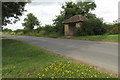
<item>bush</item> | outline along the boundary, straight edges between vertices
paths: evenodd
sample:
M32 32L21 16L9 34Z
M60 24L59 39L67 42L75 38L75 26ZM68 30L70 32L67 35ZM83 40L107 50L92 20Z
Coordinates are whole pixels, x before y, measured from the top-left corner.
M120 32L120 23L116 23L112 25L106 25L107 30L106 34L119 34Z
M13 30L6 28L1 31L5 32L13 32L11 31Z
M25 34L27 34L31 31L29 30L23 30L24 35Z
M18 29L14 31L16 35L17 34L23 34L24 29L23 31L23 29Z
M82 23L81 27L76 29L75 31L75 35L85 36L88 35L103 35L106 31L105 26L104 28L103 23L101 19L97 18L95 19L89 19L89 21L85 22Z
M39 33L42 29L42 27L38 27L38 28L34 30L35 32Z
M39 32L39 34L44 35L46 35L46 32L43 30Z
M76 28L74 33L75 36L79 36L80 35L80 36L85 36L88 35L87 32L84 31L84 30L81 30L81 28ZM82 29L83 29L83 28Z
M45 25L45 27L42 27L42 31L43 30L48 34L56 32L55 31L55 30L54 26L49 25Z

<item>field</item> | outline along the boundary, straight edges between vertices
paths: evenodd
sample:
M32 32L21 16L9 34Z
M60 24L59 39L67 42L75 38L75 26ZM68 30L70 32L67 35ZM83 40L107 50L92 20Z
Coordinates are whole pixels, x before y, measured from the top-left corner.
M107 74L97 70L91 66L88 66L83 64L79 64L73 61L69 60L66 58L62 56L60 56L54 53L41 48L36 47L19 41L10 39L2 39L3 45L2 52L3 50L2 56L3 62L2 73L2 77L5 78L111 78L116 77L111 74Z

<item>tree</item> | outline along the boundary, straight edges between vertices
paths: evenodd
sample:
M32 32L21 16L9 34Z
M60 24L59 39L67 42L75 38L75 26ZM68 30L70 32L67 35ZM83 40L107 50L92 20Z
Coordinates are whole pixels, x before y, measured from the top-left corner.
M65 5L62 6L62 10L63 9L60 14L61 15L56 16L56 19L53 20L56 28L59 33L63 34L63 32L64 26L62 22L67 19L75 15L80 14L84 16L87 16L88 13L90 13L90 11L94 10L96 8L96 4L93 2L80 2L82 1L76 3L70 2L66 2Z
M37 17L35 17L32 13L28 13L30 14L27 14L27 18L24 19L24 23L21 24L23 25L25 30L31 30L35 27L33 26L39 26L40 24L39 19L38 21Z
M8 32L12 32L12 30L7 28L4 28L3 31Z
M55 32L57 32L62 35L63 35L64 31L64 26L62 22L65 20L64 17L64 15L58 15L56 19L52 20L54 21L54 26L55 24L54 29L55 27Z
M64 11L63 12L65 16L65 19L67 19L77 14L82 14L80 15L86 16L88 13L96 8L96 4L93 2L85 2L79 1L81 2L77 2L76 4L72 2L66 2L66 4L62 6L62 7Z
M19 20L19 16L22 16L22 13L26 10L24 8L27 3L28 2L2 2L2 25L5 25L15 23Z

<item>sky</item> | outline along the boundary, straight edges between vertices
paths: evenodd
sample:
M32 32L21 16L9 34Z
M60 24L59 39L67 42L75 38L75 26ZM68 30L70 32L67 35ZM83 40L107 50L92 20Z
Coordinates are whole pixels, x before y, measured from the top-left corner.
M63 4L67 1L71 1L76 2L79 0L32 0L32 2L26 5L25 8L27 11L28 12L24 12L23 16L20 17L20 21L16 22L18 23L13 24L9 24L6 26L3 27L8 28L14 30L19 29L23 29L24 27L22 25L24 19L28 13L33 13L38 19L41 23L42 27L43 26L46 24L53 24L53 19L55 19L57 15L61 14L60 13L60 10L62 10L61 8L62 4ZM97 6L95 10L91 12L97 15L97 17L105 19L104 20L104 22L108 23L112 23L114 21L118 19L118 3L120 0L94 0Z

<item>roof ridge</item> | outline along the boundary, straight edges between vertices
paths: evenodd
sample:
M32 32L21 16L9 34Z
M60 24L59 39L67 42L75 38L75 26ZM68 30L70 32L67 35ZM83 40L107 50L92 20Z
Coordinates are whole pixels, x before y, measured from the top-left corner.
M82 21L86 21L86 17L83 16L79 14L75 15L64 21L63 23L70 23Z

